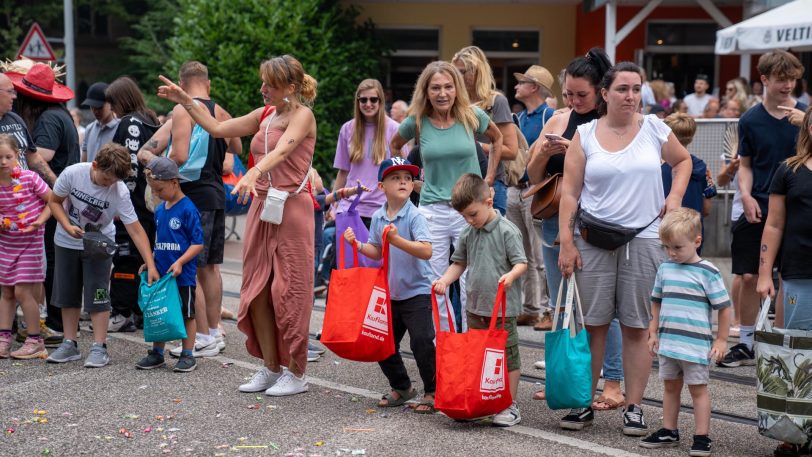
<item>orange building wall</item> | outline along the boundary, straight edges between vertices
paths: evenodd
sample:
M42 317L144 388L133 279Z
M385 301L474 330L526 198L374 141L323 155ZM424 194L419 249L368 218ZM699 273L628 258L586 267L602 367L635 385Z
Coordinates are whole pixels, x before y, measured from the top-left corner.
M645 39L646 21L654 19L668 20L683 19L695 19L712 20L705 10L698 6L690 7L677 7L659 6L618 45L616 51L616 61L634 60L634 49L640 49L645 47ZM579 7L576 17L576 52L583 55L593 46L603 46L605 39L605 7L584 15L583 9ZM719 74L720 76L719 85L725 84L729 80L738 76L740 57L736 55L720 56ZM617 6L617 29L619 30L642 8L637 6ZM720 7L720 11L733 23L740 22L742 17L741 7ZM750 81L755 75L755 68L758 56L753 56L752 60Z

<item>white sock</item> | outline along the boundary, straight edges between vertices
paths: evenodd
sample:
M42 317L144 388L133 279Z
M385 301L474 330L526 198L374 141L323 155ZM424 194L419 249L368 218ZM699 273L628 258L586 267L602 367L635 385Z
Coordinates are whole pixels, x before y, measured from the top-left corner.
M220 332L218 328L209 328L209 334L210 336L215 338L220 336Z
M198 332L196 335L196 340L202 343L207 345L214 341L214 339L212 336Z
M748 349L752 350L755 325L750 326L740 325L740 343L745 344L748 348Z

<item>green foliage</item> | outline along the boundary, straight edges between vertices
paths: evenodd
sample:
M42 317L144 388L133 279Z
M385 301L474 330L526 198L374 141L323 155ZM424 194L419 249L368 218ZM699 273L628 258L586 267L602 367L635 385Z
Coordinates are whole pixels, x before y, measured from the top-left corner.
M0 0L0 60L14 59L27 32L33 22L38 22L47 34L55 25L60 31L62 28L61 19L63 15L62 0L26 0L22 1L16 0Z
M180 8L177 2L172 0L147 0L147 11L138 22L133 23L134 36L120 39L121 46L130 57L124 73L131 76L141 85L149 106L158 112L163 113L171 110L172 104L160 98L155 95L158 82L157 75L162 72L170 58L166 40L173 35L175 28L175 17L179 15Z
M314 110L318 125L315 165L318 169L331 175L335 144L340 126L352 116L354 91L361 79L380 76L380 57L384 51L373 37L373 25L369 22L357 25L358 12L352 8L342 7L337 0L243 0L238 2L203 0L179 0L176 14L167 14L163 17L175 18L164 46L156 45L161 39L160 31L166 24L144 18L136 27L140 37L127 44L145 72L141 80L146 92L154 92L159 71L175 80L181 63L190 60L198 60L208 65L212 86L212 97L234 116L246 114L262 104L258 69L261 62L275 55L291 54L301 61L306 72L316 78L319 84ZM167 0L153 0L157 5Z

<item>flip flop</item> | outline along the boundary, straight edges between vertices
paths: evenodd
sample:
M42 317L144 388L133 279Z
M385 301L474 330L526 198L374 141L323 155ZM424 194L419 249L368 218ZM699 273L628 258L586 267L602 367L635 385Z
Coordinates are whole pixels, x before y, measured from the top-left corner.
M413 412L416 414L434 414L436 411L434 407L434 400L423 399L417 403L414 407Z
M625 405L625 399L619 402L613 399L607 398L602 395L592 402L592 410L599 411L605 411L617 409ZM602 407L597 405L602 404L607 405Z
M546 396L545 391L542 389L534 393L532 399L542 401L546 400Z
M394 389L392 390L399 395L398 398L393 398L392 393L384 395L378 403L378 407L396 407L401 406L416 396L417 392L413 387L408 390L404 390ZM381 403L385 401L385 404Z

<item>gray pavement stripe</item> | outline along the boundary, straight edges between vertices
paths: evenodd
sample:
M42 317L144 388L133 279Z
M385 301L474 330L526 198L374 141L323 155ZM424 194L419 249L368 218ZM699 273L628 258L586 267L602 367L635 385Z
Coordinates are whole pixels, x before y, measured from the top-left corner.
M612 457L645 457L645 456L624 450L603 445L526 426L518 425L504 429L504 431L537 438ZM308 375L308 382L321 387L344 392L376 400L380 399L383 394L365 389L338 383ZM220 355L208 359L224 363L231 363L237 366L254 371L258 370L263 367L258 364L235 359ZM122 333L109 333L108 337L127 341L151 347L151 344L136 336Z
M553 433L530 427L520 425L516 425L505 429L506 431L538 438L601 454L616 457L646 457L639 454L633 453L627 450L613 448L568 436Z

